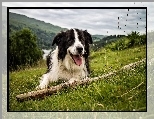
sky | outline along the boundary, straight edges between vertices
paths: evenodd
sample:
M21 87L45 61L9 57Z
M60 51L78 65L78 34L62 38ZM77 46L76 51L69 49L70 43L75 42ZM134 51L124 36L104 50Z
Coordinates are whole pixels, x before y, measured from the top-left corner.
M26 16L50 23L61 27L70 29L71 28L77 28L85 30L94 35L94 34L107 35L122 34L126 35L132 31L137 31L141 33L145 33L146 29L146 10L144 9L10 9L10 12L26 15ZM121 2L117 3L117 2L113 3L109 2L92 2L94 3L88 2L46 2L42 3L38 2L8 2L4 2L3 1L2 6L13 7L85 7L83 6L90 7L146 7L148 8L147 15L147 26L148 31L154 30L154 22L153 24L154 18L154 3L146 2L147 3L140 2L134 3L136 2Z

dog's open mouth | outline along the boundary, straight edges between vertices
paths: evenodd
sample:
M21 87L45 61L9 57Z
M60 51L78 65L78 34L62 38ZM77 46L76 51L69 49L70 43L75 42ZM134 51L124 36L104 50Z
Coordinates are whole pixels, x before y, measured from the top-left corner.
M71 52L70 55L72 58L75 64L79 66L82 64L82 55L73 55Z

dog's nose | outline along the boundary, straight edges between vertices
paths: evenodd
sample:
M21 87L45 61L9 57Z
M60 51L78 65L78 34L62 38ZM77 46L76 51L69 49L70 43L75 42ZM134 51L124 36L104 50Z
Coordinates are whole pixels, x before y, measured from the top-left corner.
M78 52L78 53L82 53L83 49L81 46L80 46L76 47L76 48Z

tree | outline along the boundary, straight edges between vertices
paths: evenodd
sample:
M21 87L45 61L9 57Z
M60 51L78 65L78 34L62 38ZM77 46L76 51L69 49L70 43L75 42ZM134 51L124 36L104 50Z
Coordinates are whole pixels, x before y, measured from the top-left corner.
M13 32L11 36L10 34L9 41L9 69L11 70L15 70L21 67L22 66L30 65L31 66L36 63L36 62L42 58L42 51L38 48L37 43L37 38L29 29L25 28L21 30L16 32Z
M142 36L139 32L133 31L129 34L128 33L128 37L127 35L128 39L130 39L130 46L129 47L140 45L146 44L146 34L142 34Z
M134 43L138 40L136 39L139 39L140 35L139 32L135 31L132 31L129 35L128 33L128 37L127 35L128 39L130 39L130 46L128 47L131 47L137 44Z

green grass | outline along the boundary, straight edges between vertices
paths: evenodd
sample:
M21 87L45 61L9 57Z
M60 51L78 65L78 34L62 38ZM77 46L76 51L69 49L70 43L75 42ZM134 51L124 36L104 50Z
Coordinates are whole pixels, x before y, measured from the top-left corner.
M144 46L139 46L141 47L137 47L123 50L119 51L112 51L110 50L102 49L96 52L92 52L91 55L90 60L91 70L92 68L91 73L91 77L96 76L100 76L98 75L106 73L110 71L114 71L120 69L121 67L133 62L135 62L146 57L146 47Z
M48 96L43 99L34 100L30 100L22 102L17 102L16 95L30 91L34 90L39 83L39 78L46 70L45 66L41 68L40 67L36 67L24 70L14 72L10 73L9 82L10 82L9 87L10 92L9 97L9 110L12 111L114 111L134 111L132 110L141 111L146 111L146 65L147 64L143 63L133 69L120 71L117 74L104 79L103 80L94 82L88 85L78 86L72 89L66 89L51 96ZM111 71L120 69L124 65L137 61L146 57L145 46L142 46L134 48L128 49L121 51L115 51L115 52L103 49L97 52L92 52L90 58L91 70L92 68L91 75L92 77L104 74Z

